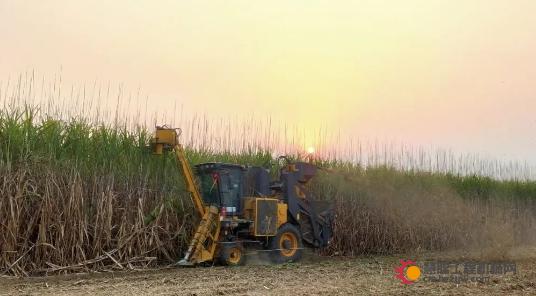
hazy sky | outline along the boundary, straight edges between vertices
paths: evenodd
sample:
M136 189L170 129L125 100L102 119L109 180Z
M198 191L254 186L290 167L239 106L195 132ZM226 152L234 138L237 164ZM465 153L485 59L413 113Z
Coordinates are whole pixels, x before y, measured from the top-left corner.
M228 116L257 115L314 128L324 126L351 137L394 140L417 145L432 145L509 159L528 159L536 163L536 87L536 0L513 0L311 1L140 1L129 0L98 1L0 1L0 82L24 72L34 70L51 77L61 71L65 83L83 84L95 81L117 83L135 91L138 87L160 106L182 105L193 112Z

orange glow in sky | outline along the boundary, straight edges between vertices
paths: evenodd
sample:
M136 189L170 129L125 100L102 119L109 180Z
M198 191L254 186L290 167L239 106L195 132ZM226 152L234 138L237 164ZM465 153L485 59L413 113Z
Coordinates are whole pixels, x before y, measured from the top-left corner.
M133 92L140 88L156 109L180 106L187 112L219 117L249 118L253 116L316 131L320 129L347 137L400 141L411 144L447 147L462 151L482 153L501 158L536 160L536 116L536 60L534 56L536 49L536 0L508 0L310 1L78 1L0 1L0 81L6 81L26 71L34 70L52 78L60 71L65 84L121 83ZM304 140L304 148L319 145L311 140Z

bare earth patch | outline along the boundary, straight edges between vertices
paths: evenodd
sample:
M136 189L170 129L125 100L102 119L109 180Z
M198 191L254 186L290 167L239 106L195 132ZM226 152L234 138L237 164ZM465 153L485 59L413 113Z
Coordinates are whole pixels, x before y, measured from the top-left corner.
M461 283L463 284L421 282L411 285L402 285L394 276L393 269L402 257L398 257L326 258L311 260L298 264L274 265L252 265L234 268L220 267L174 268L149 271L116 272L55 276L32 278L0 278L0 295L185 295L365 295L369 294L384 295L536 295L536 253L516 257L518 274L493 277L489 283ZM438 257L420 256L414 259L449 258L448 253Z

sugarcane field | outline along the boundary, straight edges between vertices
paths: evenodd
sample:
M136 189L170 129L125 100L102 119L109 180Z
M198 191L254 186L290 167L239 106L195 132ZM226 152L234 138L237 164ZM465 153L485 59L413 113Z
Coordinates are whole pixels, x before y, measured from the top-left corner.
M536 3L497 0L453 1L296 1L290 2L210 1L190 2L112 1L0 1L0 186L0 295L536 295L536 161L534 68L536 21L532 16Z

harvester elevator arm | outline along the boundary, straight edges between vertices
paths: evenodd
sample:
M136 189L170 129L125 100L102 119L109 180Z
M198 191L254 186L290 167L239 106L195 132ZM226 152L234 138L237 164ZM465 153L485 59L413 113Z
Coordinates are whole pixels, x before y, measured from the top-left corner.
M205 206L202 199L201 195L195 183L195 179L190 165L187 159L186 160L184 149L182 145L177 142L174 148L175 153L182 170L187 188L191 195L196 209L202 218L205 214Z
M195 182L195 178L190 165L186 158L184 149L179 140L181 130L177 128L170 128L166 126L157 126L156 129L155 134L151 142L154 154L161 155L164 151L173 149L185 180L187 190L191 195L196 209L200 216L203 217L205 213L205 206L203 200Z
M178 262L179 265L193 265L204 262L213 260L220 237L220 220L218 207L212 205L206 207L196 184L194 175L191 167L185 155L185 150L179 141L180 129L176 129L167 127L158 127L157 125L155 135L151 142L154 154L161 155L166 150L168 151L172 149L180 166L185 182L187 189L191 196L195 207L201 219L194 236L191 241L183 259Z

